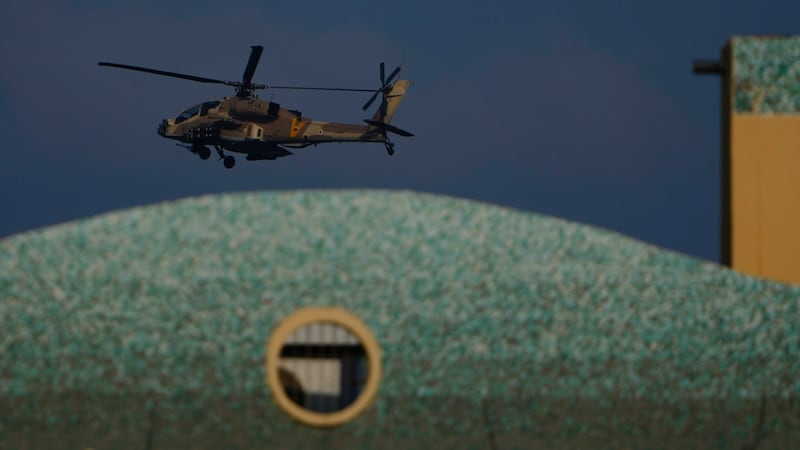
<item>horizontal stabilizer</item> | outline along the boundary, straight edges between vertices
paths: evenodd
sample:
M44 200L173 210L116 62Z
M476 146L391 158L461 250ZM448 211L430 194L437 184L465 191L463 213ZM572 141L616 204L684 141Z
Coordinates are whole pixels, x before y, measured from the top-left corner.
M376 127L386 132L391 132L397 134L401 136L410 137L415 135L409 132L389 124L375 120L366 119L363 121L368 124Z

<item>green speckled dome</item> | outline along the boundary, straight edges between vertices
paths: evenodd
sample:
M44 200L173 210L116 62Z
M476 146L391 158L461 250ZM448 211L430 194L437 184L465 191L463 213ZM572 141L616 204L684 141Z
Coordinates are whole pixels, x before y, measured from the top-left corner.
M0 448L336 448L439 448L659 447L738 448L744 445L787 446L800 440L800 288L760 280L592 227L470 201L405 192L347 191L302 191L209 196L120 211L0 240ZM375 403L355 421L334 429L318 430L293 422L276 406L264 381L264 347L272 329L282 318L304 306L341 306L360 316L373 331L383 352L384 374Z

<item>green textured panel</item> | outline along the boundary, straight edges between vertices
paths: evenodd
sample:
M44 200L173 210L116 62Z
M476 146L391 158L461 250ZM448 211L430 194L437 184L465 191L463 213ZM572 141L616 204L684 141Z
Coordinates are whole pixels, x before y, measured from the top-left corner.
M745 113L800 113L800 36L742 36L733 38L731 42L733 65L733 86L735 111Z
M7 238L0 243L0 448L41 448L58 439L83 448L171 448L326 448L336 445L364 448L505 448L596 447L598 441L616 447L732 448L766 439L776 447L799 438L800 353L800 288L760 280L592 227L474 202L405 192L345 191L301 191L202 197L122 211ZM274 405L264 381L263 354L270 331L283 317L304 306L341 306L359 315L371 327L383 351L384 376L375 404L356 421L332 430L311 430L290 420Z

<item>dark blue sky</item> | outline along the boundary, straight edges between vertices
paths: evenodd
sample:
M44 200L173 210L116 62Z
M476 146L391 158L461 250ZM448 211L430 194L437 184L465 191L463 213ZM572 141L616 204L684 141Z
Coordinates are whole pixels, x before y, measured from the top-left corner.
M797 1L549 2L466 2L461 6L428 2L190 2L137 2L125 7L109 2L35 2L11 0L0 7L5 26L0 29L0 125L4 156L0 168L0 236L122 208L206 193L316 188L381 188L417 190L471 198L601 226L677 251L716 261L719 253L719 79L691 75L692 58L715 58L730 35L796 32L800 6ZM261 83L377 87L377 63L403 64L403 76L415 81L394 121L417 136L398 140L398 153L389 158L381 145L336 144L309 149L275 162L240 162L231 172L214 160L202 161L154 133L158 122L190 104L232 94L229 88L98 67L97 61L112 61L225 79L239 79L252 45L266 46L254 80ZM360 109L366 95L267 91L260 94L312 118L359 123L365 116Z

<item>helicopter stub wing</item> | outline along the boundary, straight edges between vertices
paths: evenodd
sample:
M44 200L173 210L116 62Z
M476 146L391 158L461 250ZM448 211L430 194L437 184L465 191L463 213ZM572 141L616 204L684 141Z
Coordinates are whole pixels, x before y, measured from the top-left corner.
M241 127L241 124L231 120L227 120L224 119L213 122L213 125L223 130L233 130L237 129Z
M293 155L293 153L286 149L277 145L275 145L270 147L249 152L245 158L250 161L263 160L273 160L282 157Z

